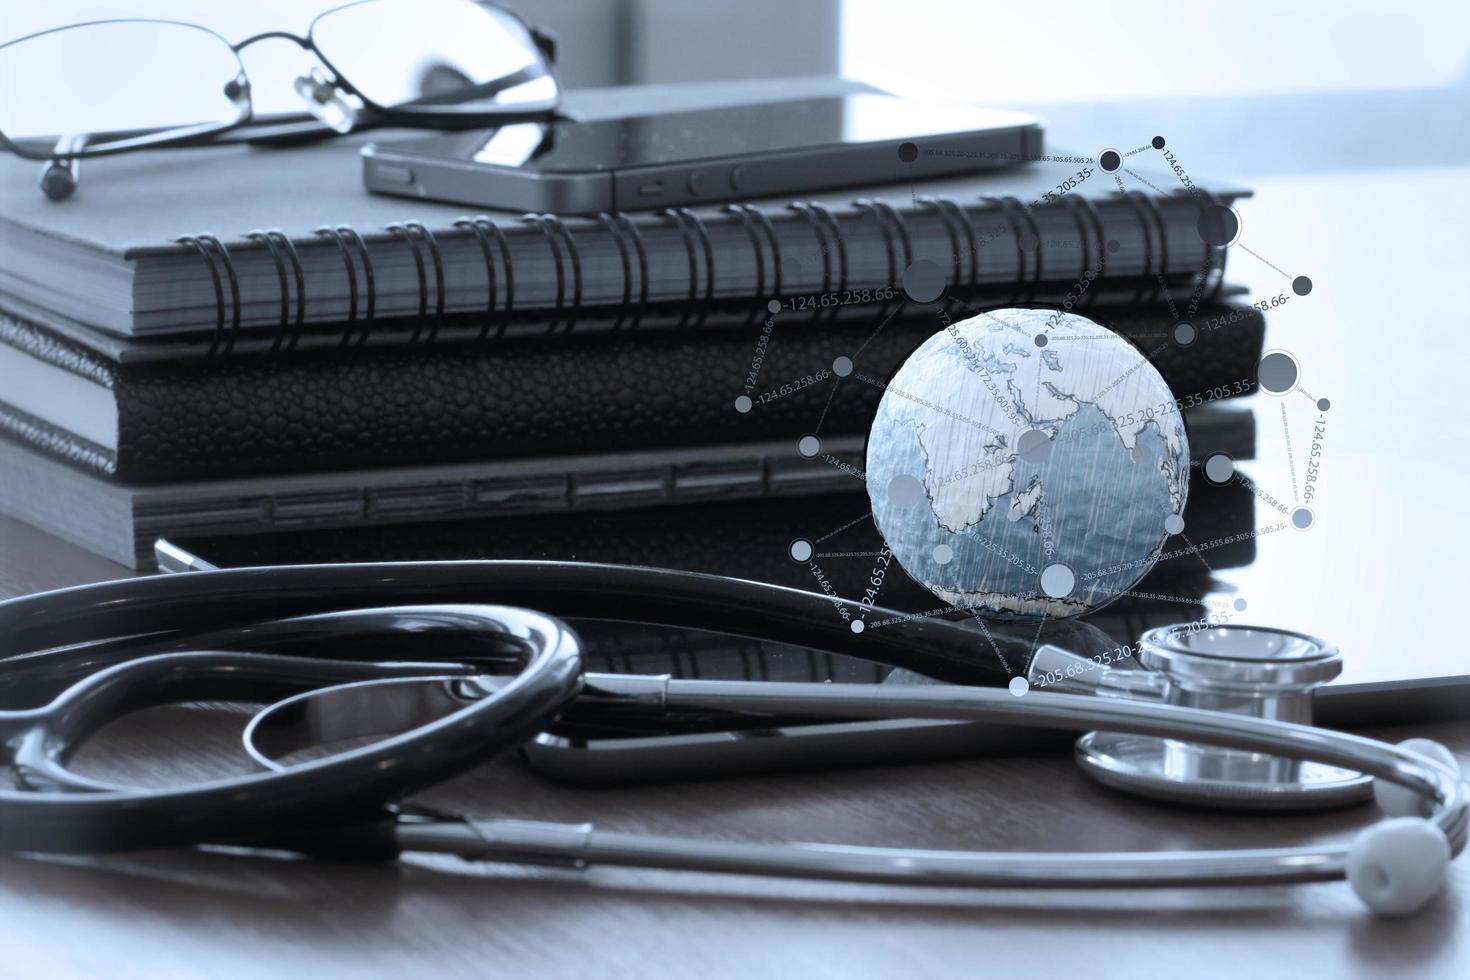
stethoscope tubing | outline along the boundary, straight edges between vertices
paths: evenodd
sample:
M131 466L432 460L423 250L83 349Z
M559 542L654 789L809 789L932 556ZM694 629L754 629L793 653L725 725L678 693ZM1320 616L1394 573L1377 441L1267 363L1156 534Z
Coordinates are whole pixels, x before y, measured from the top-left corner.
M467 819L459 821L400 824L395 834L402 850L443 851L484 860L582 865L602 864L851 881L947 886L1062 887L1277 884L1343 879L1350 846L1124 853L1076 852L968 852L821 844L745 843L604 831L589 824L571 825L530 821ZM1019 698L1003 690L957 687L874 690L871 685L664 679L663 703L671 708L701 708L853 719L916 718L990 722L1046 728L1092 728L1181 739L1345 766L1406 786L1434 804L1431 815L1456 855L1465 848L1470 799L1458 774L1406 750L1347 733L1192 708L1076 695L1029 692ZM647 678L620 678L647 698Z
M273 655L192 646L200 638L245 634L262 622L425 604L482 607L489 601L512 604L533 617L548 613L714 630L866 656L934 675L1002 683L1009 677L997 663L975 661L976 633L948 622L909 620L859 638L834 613L826 596L752 582L652 568L526 561L486 561L259 567L146 577L84 586L0 602L0 696L6 704L34 696L37 686L76 685L109 681L115 690L144 687L169 674L262 680L287 661ZM374 820L383 807L519 744L547 726L574 698L584 670L574 635L551 661L541 656L508 688L450 725L277 772L254 773L179 787L136 789L100 785L70 773L65 766L77 732L63 730L79 695L62 692L52 704L0 712L0 736L9 741L23 789L0 789L0 850L93 851L239 841L274 846L297 829ZM118 662L116 643L126 658L133 637L175 653Z
M714 631L867 657L954 683L1005 685L1013 674L996 659L976 656L975 631L945 620L908 618L884 609L876 611L899 621L858 635L833 610L839 604L852 616L866 612L859 603L765 583L667 569L590 563L504 560L262 566L135 578L76 587L0 602L0 673L6 657L114 636L166 631L183 633L213 631L235 625L353 608L455 603L517 606L562 618L594 618Z
M857 637L832 613L828 597L756 583L656 569L545 562L430 562L234 569L106 583L0 602L0 671L67 655L66 646L146 634L166 642L264 621L374 607L502 602L499 614L541 624L530 631L561 636L541 649L518 678L463 711L487 719L479 729L451 718L430 734L458 733L451 742L414 742L414 732L383 744L391 748L425 747L422 773L351 788L365 768L323 760L204 787L213 806L209 819L187 810L188 791L0 791L0 847L23 839L41 849L86 850L217 841L215 831L280 820L351 843L362 835L332 821L403 789L411 790L525 736L579 698L605 704L628 701L661 709L697 709L844 719L918 718L993 722L1066 729L1089 728L1166 737L1343 766L1406 787L1428 802L1425 812L1457 855L1467 843L1467 790L1455 772L1412 752L1354 735L1212 711L1127 700L970 686L878 687L867 685L693 680L584 674L576 638L552 617L591 617L708 629L870 657L942 678L1004 680L1005 671L976 669L975 632L943 621L909 620ZM1292 882L1344 878L1350 850L1347 846L1127 854L958 852L820 844L741 843L642 835L534 821L384 817L380 808L368 838L390 837L388 850L436 850L499 860L585 864L598 863L907 884L1070 886ZM414 754L371 746L344 754L365 765L413 769ZM133 829L123 836L88 839L98 817L126 817ZM249 653L198 654L205 664L239 670ZM168 667L168 656L116 665L120 673ZM1 713L17 725L45 721L33 710ZM225 812L230 793L242 790L238 815ZM290 787L289 799L272 800L269 792Z

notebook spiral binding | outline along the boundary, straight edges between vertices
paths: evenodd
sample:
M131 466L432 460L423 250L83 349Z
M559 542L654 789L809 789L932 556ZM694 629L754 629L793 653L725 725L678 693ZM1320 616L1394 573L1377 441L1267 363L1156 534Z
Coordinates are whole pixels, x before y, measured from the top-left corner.
M569 333L574 329L577 313L581 306L583 291L582 260L574 236L557 215L546 213L532 213L521 216L521 220L539 228L545 237L553 257L556 274L556 305L547 329L549 334L557 331L557 318L565 305L565 270L560 246L565 245L568 261L572 267L573 292L563 331Z
M347 321L339 346L346 347L350 344L357 317L359 298L359 285L353 257L354 251L362 267L367 297L365 326L358 339L359 346L366 342L376 309L376 289L374 272L370 254L361 238L354 229L344 225L335 227L323 226L314 229L314 235L328 238L334 242L343 260L349 289L349 305Z
M442 254L433 233L417 220L385 225L385 230L409 244L418 274L418 290L419 296L418 313L410 343L418 343L427 316L428 298L428 283L423 253L427 250L433 263L435 284L435 315L429 326L428 341L435 340L444 314L446 302Z
M782 257L779 239L769 218L758 206L747 203L738 203L725 206L723 210L739 214L746 230L751 238L757 265L760 287L758 291L764 296L763 258L763 254L759 244L759 239L754 229L759 228L763 234L770 248L772 259L772 294L778 298L782 293ZM757 309L752 311L751 323L761 312Z
M661 217L675 225L679 231L687 253L689 274L689 291L687 301L683 304L680 319L675 329L680 330L686 326L690 313L695 310L699 281L698 265L691 229L697 234L705 261L705 293L694 324L696 328L703 325L713 296L715 271L712 242L705 224L689 208L681 207L659 211Z
M943 224L950 247L951 271L950 283L960 283L962 274L960 240L953 221L945 205L951 202L947 199L942 199L929 196L920 196L915 199L918 206L939 216Z
M998 221L992 229L981 229L968 207L948 197L917 196L910 215L936 215L949 242L948 272L951 285L980 286L981 251L1008 232L1016 254L1008 304L1032 303L1047 282L1040 228L1032 209L1014 196L981 195L978 200ZM478 342L505 337L515 318L516 268L505 231L484 214L456 218L450 226L474 238L483 260L486 284L484 321L474 339ZM369 341L380 305L372 250L359 232L347 225L322 225L312 234L333 244L341 260L349 296L339 347L363 347ZM407 246L417 278L417 307L409 344L433 343L439 336L447 305L444 249L433 231L418 220L384 225L384 232ZM298 246L280 228L247 231L241 238L266 250L275 269L279 295L278 325L269 349L272 353L296 351L306 330L308 302L305 268ZM701 327L715 304L717 273L713 241L707 221L685 206L656 211L656 218L678 231L687 259L688 291L680 305L677 329ZM539 230L547 243L555 275L555 304L546 312L548 333L572 333L583 303L585 262L577 238L559 215L528 212L518 220ZM204 261L215 297L215 322L205 357L230 356L240 339L242 312L240 277L229 248L214 234L200 233L175 238ZM650 257L642 229L626 213L600 212L594 220L615 246L622 272L622 294L612 331L637 330L650 305ZM1131 302L1175 301L1165 281L1170 251L1166 221L1156 197L1134 190L1111 195L1128 206L1139 222L1143 266ZM771 216L758 205L737 201L719 209L743 229L753 254L756 298L782 298L787 259ZM822 258L822 292L847 292L852 279L850 242L836 215L819 201L793 200L785 209L803 220ZM864 197L851 202L861 219L873 222L883 242L889 284L897 286L914 257L913 236L903 213L883 199ZM1077 227L1084 271L1096 269L1094 280L1104 278L1109 262L1108 241L1096 203L1070 194L1053 206L1066 211ZM1217 300L1223 287L1226 246L1206 244L1204 261L1193 276L1190 303ZM836 319L841 304L813 307L812 322ZM766 312L764 303L753 304L745 320L747 327ZM901 295L883 302L875 317L885 318ZM1081 306L1093 302L1096 294L1077 298ZM1215 195L1201 191L1208 203L1218 203Z
M279 352L285 339L290 307L290 294L283 254L289 258L294 276L296 301L296 316L287 349L294 349L305 322L305 293L304 274L299 254L294 244L278 229L252 231L245 234L245 239L263 242L269 250L278 274L281 300L280 324L272 345L272 352Z
M1198 296L1190 301L1196 310L1199 302L1205 300L1205 292L1209 292L1211 301L1215 300L1223 286L1225 247L1206 242L1206 260L1199 274L1201 281L1198 288ZM1215 195L1207 190L1199 189L1211 206L1219 204Z
M837 290L846 291L849 280L849 274L846 242L839 223L827 207L815 201L809 201L806 206L809 212L815 214L831 233L838 260L839 273ZM829 318L835 320L839 307L833 306Z
M509 315L513 299L514 279L509 251L503 233L494 223L483 217L460 217L453 222L453 226L470 231L475 237L484 260L488 293L485 320L477 337L477 341L485 340L496 318L498 283L492 238L498 244L501 260L504 264L507 297L505 311L496 334L497 339L504 334L509 325Z

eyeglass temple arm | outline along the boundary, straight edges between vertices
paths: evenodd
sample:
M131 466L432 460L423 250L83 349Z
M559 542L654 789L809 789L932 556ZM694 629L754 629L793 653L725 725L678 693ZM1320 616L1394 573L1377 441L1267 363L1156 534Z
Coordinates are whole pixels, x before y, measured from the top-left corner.
M556 34L548 29L538 26L529 26L528 30L537 48L542 54L550 66L555 64L559 40Z

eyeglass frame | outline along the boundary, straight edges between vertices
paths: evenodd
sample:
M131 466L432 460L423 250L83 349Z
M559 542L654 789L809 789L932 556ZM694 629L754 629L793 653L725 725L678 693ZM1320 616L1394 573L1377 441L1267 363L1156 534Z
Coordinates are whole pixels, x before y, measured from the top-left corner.
M286 31L267 31L233 44L213 29L185 21L157 18L110 18L69 24L40 31L0 44L0 50L40 37L69 30L118 23L163 24L199 30L216 38L232 52L239 70L234 81L240 84L238 94L225 93L240 111L235 121L163 129L91 148L83 146L71 152L39 151L23 148L0 131L0 151L8 151L23 159L60 163L146 149L206 146L232 142L217 137L246 129L254 122L265 129L242 134L242 141L256 143L301 142L392 125L449 129L553 118L560 103L560 83L553 104L532 109L453 110L454 102L429 106L418 102L387 108L366 97L317 47L313 33L322 18L347 9L385 0L354 0L316 14L303 37ZM290 40L317 58L331 73L330 83L342 93L356 97L371 114L366 120L354 119L350 129L340 132L310 113L256 116L251 98L251 83L238 54L251 44L268 39ZM554 35L525 21L519 14L497 4L482 4L475 0L463 0L474 5L490 7L524 29L544 61L546 70L521 78L525 69L466 90L465 102L485 93L486 85L496 85L495 92L548 74L555 81L556 40ZM60 135L80 139L110 136L111 132ZM134 130L116 131L120 138ZM509 86L501 83L518 78Z

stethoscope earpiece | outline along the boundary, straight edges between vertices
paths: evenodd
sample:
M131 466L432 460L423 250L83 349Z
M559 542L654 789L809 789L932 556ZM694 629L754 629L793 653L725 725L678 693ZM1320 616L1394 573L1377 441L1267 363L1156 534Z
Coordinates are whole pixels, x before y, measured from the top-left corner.
M1423 817L1413 816L1381 821L1361 831L1353 841L1346 862L1346 877L1355 893L1375 914L1392 917L1414 913L1436 895L1443 885L1451 855L1449 842L1440 827Z

